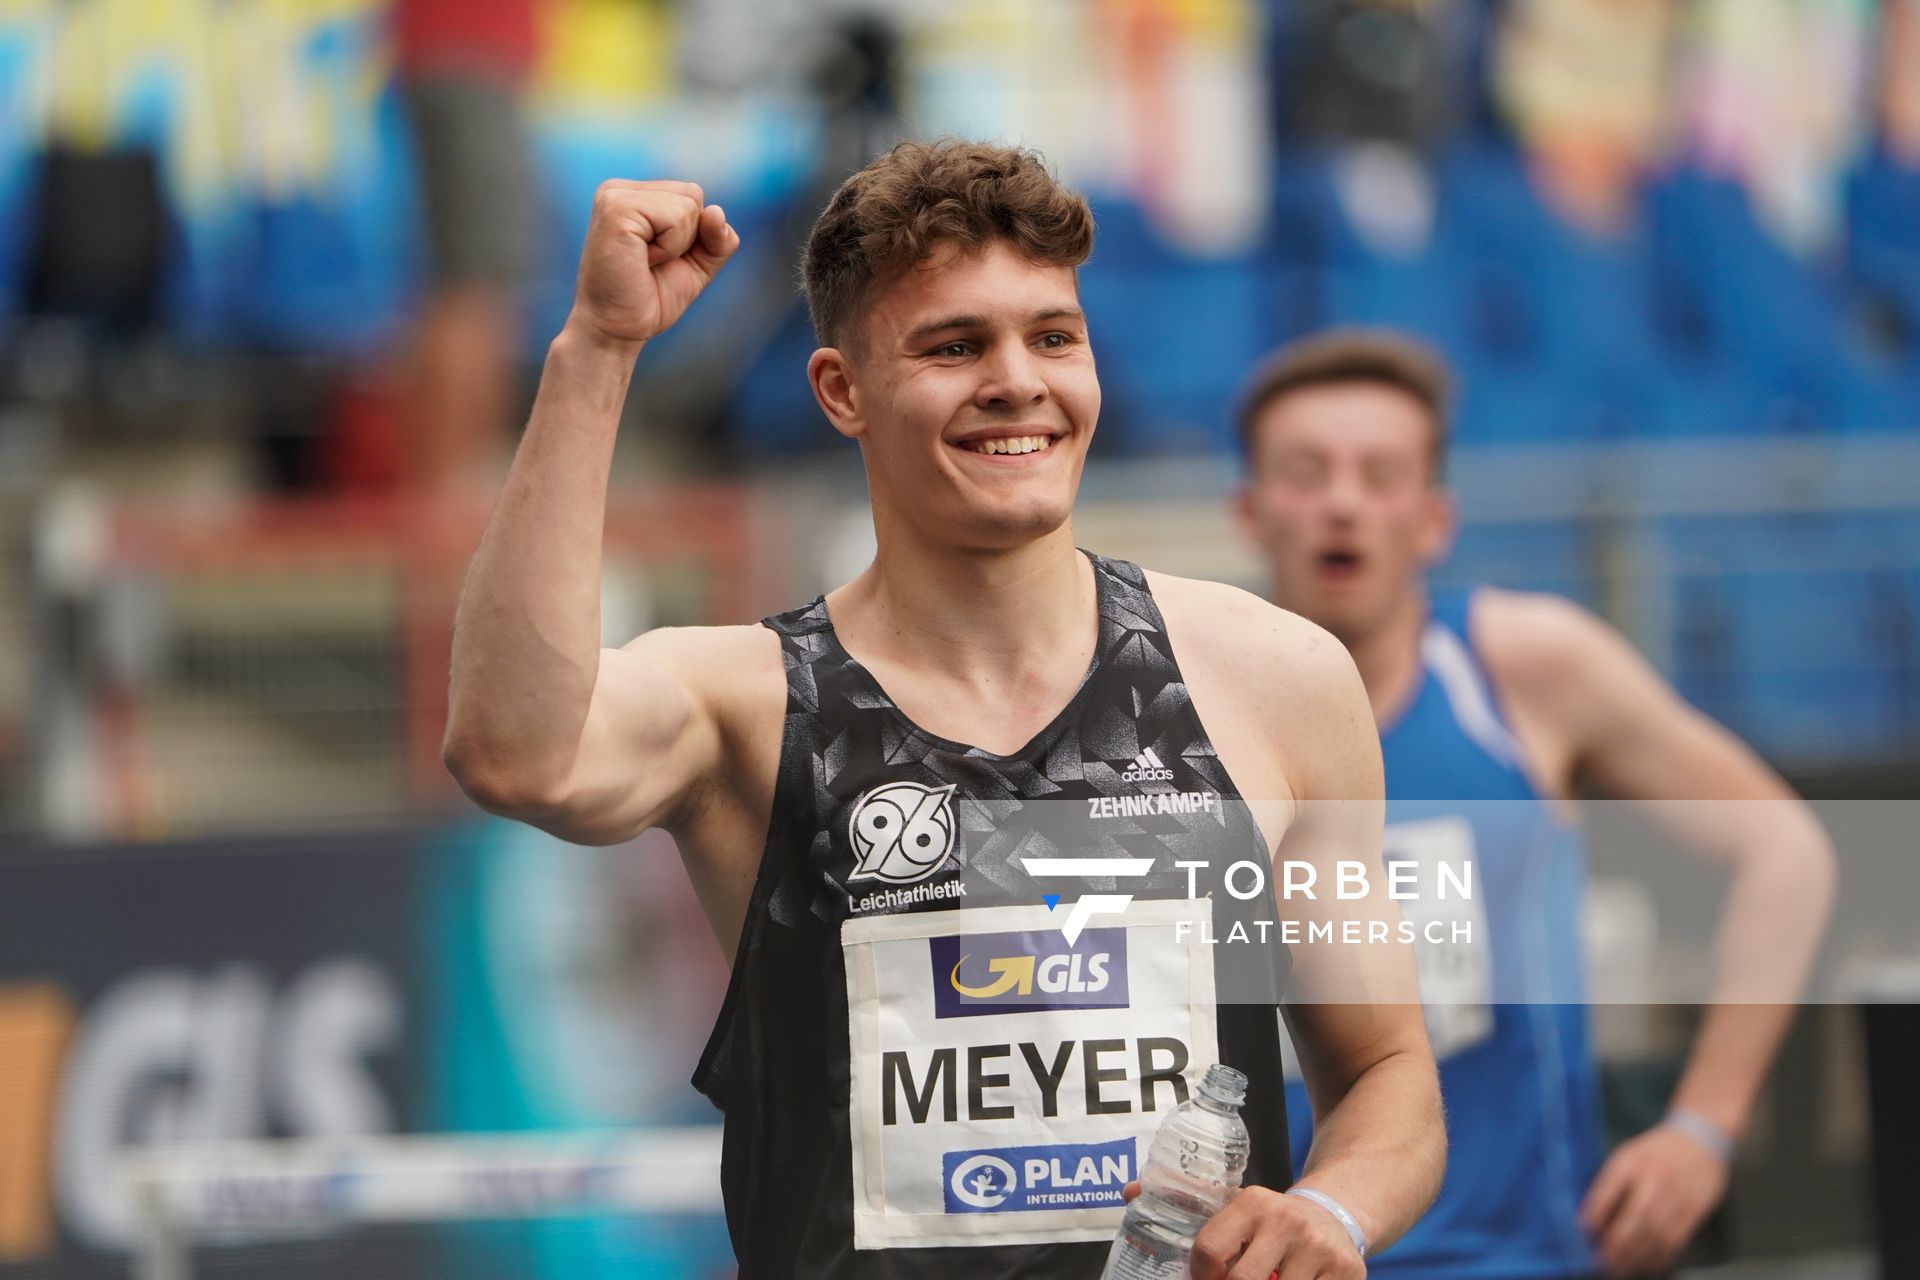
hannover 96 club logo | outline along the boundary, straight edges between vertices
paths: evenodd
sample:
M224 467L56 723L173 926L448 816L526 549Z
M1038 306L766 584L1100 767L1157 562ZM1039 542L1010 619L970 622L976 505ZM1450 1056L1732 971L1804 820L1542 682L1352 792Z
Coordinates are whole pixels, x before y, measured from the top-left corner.
M921 881L942 867L952 850L956 827L951 801L954 785L932 788L905 780L879 786L859 798L849 820L849 836L858 861L848 880L875 879L896 885Z

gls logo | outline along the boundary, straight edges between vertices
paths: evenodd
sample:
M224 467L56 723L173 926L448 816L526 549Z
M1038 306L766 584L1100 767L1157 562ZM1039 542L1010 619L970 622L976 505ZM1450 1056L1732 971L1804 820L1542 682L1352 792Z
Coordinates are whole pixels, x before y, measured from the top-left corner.
M949 984L963 996L974 999L988 999L1011 992L1023 996L1032 995L1037 980L1040 991L1054 994L1104 991L1108 981L1107 963L1110 957L1104 953L1089 955L1059 953L1040 958L1030 955L997 958L986 961L986 969L994 976L992 981L975 987L962 982L961 971L969 958L965 955L953 966ZM1084 960L1086 973L1081 973Z
M942 868L952 851L956 827L951 801L954 785L930 788L907 780L882 785L866 793L856 804L849 819L849 837L858 861L848 880L877 879L896 885L921 881Z
M1128 1008L1127 941L1125 928L1087 929L1075 943L1066 945L1057 930L931 937L928 941L936 1019L1069 1008Z

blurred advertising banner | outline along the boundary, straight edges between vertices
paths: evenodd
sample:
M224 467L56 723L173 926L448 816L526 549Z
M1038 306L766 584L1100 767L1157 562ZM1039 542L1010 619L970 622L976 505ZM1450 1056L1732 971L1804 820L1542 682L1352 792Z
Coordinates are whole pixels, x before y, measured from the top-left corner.
M382 830L149 845L45 846L0 850L0 1272L23 1265L31 1276L124 1276L143 1223L122 1166L128 1151L154 1143L211 1143L716 1122L686 1082L726 975L711 939L680 934L704 926L670 846L587 851L558 846L533 833L492 824L452 830ZM667 1214L371 1227L337 1219L198 1247L190 1275L484 1274L590 1274L599 1265L652 1276L713 1275L731 1266L718 1218ZM676 953L671 984L653 962L657 948Z
M111 1175L122 1145L134 1143L390 1131L403 1122L419 1080L420 963L407 941L418 903L410 881L417 873L416 841L391 835L40 851L0 868L0 996L11 1063L24 1068L0 1118L6 1192L0 1217L0 1257L16 1261L121 1248L131 1235L133 1212Z

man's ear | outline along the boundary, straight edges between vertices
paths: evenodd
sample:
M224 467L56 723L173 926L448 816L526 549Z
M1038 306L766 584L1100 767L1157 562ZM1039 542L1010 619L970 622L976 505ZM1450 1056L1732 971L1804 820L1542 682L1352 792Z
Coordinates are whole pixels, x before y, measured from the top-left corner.
M834 429L847 438L856 439L865 433L865 426L854 382L852 360L839 348L825 347L815 350L809 360L807 370L810 383L817 402Z
M1450 553L1458 530L1458 507L1451 490L1437 483L1429 490L1423 529L1420 536L1417 553L1423 566L1430 567L1438 564Z
M1253 491L1251 479L1244 476L1232 491L1228 503L1231 520L1243 540L1250 545L1256 547L1261 546L1253 511Z

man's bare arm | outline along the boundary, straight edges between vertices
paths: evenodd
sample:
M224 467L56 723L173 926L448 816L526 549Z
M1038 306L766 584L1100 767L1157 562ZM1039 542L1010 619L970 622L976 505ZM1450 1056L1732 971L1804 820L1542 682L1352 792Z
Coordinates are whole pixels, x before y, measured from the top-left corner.
M1710 1014L1675 1102L1706 1116L1735 1138L1740 1135L1816 952L1835 890L1836 864L1829 842L1811 811L1743 742L1686 704L1620 635L1578 606L1551 598L1498 595L1486 602L1500 613L1487 619L1484 646L1502 683L1566 742L1573 780L1605 796L1633 801L1685 848L1732 872L1716 948L1715 1009Z
M693 184L609 182L598 191L582 257L573 313L550 349L530 422L467 578L456 617L449 721L443 755L456 780L484 807L540 825L566 838L600 843L621 839L664 819L690 787L719 764L720 734L690 675L691 645L660 632L619 651L601 649L599 603L604 512L615 435L634 361L645 342L674 323L736 248L739 238Z
M1282 898L1279 868L1274 883L1279 920L1330 924L1380 922L1393 932L1400 915L1381 890L1382 779L1378 739L1362 682L1343 646L1325 631L1244 591L1153 575L1155 595L1178 607L1168 617L1194 695L1239 783L1260 821L1283 832L1275 857L1315 867L1319 896ZM1410 946L1307 943L1294 948L1288 1011L1319 1117L1314 1148L1298 1184L1332 1197L1354 1215L1375 1249L1393 1241L1422 1213L1439 1189L1445 1146L1436 1072L1426 1038ZM1327 1210L1305 1199L1249 1187L1211 1221L1195 1242L1193 1275L1205 1278L1248 1275L1348 1279L1366 1269L1342 1226ZM1374 894L1341 900L1333 889L1340 860L1365 864ZM1283 1082L1271 1079L1251 1086L1278 1090Z
M1708 1121L1730 1140L1743 1135L1818 948L1835 890L1836 864L1829 842L1809 808L1745 744L1685 703L1625 640L1598 619L1564 600L1497 593L1477 607L1476 629L1503 689L1565 744L1571 777L1606 796L1634 801L1687 849L1732 871L1715 946L1714 1002L1705 1017L1671 1104ZM1605 1261L1621 1275L1659 1268L1671 1260L1724 1190L1724 1162L1679 1132L1663 1128L1623 1146L1597 1178L1584 1209Z
M1325 1192L1356 1216L1376 1251L1396 1240L1420 1217L1438 1193L1445 1162L1445 1135L1436 1069L1424 1027L1412 948L1392 933L1401 917L1385 893L1381 849L1384 788L1377 734L1364 686L1345 651L1329 636L1317 676L1319 713L1308 721L1305 707L1296 709L1290 721L1303 728L1293 770L1300 805L1280 847L1281 858L1320 867L1319 884L1332 885L1336 861L1361 862L1367 869L1368 896L1341 901L1332 892L1280 902L1283 913L1308 920L1384 922L1394 940L1385 944L1309 944L1294 948L1294 991L1286 1013L1316 1117L1314 1143L1296 1184Z

